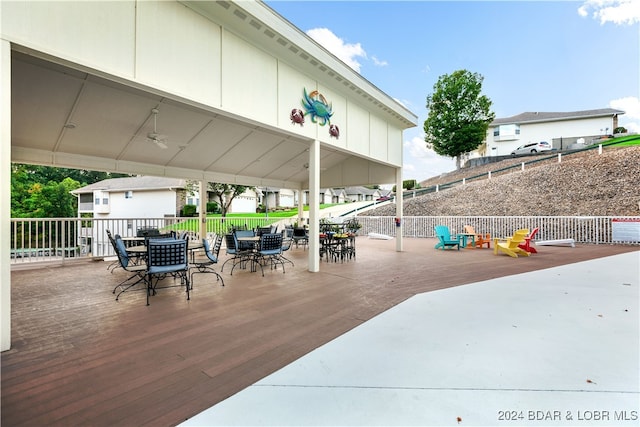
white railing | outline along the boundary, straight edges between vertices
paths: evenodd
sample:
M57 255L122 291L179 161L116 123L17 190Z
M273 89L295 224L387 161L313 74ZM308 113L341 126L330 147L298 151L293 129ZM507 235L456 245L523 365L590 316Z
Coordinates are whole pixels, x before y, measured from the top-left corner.
M115 255L107 236L107 229L114 235L118 234L124 237L136 237L139 229L155 228L162 232L174 231L178 234L186 230L193 237L199 239L199 219L191 217L165 217L163 218L132 218L112 219L58 218L42 219L28 218L11 220L11 236L10 251L12 264L19 263L49 261L64 261L71 258L86 257L107 257ZM298 218L207 218L206 225L207 234L224 233L233 228L253 229L270 224L278 224L280 230L286 224L293 224Z
M174 231L178 232L187 231L195 238L200 238L198 218L185 218L168 217L164 218L90 219L66 218L40 219L11 219L11 260L13 264L38 261L64 261L70 258L85 257L104 257L115 256L105 231L125 237L136 236L139 228L155 228L163 232ZM493 236L510 236L515 229L540 227L536 240L551 240L572 238L578 243L640 245L640 217L602 217L568 216L562 217L548 216L542 217L453 216L449 217L402 217L404 237L434 238L434 225L446 225L454 232L462 232L464 225L472 225L478 232L489 233ZM225 233L233 227L251 229L276 223L280 229L291 224L298 218L232 218L206 218L206 234ZM360 235L366 235L370 232L395 236L398 228L394 217L382 217L356 216L357 221L361 224ZM623 224L628 230L623 233L616 233L616 224Z
M434 225L446 225L454 232L462 232L466 224L474 227L476 231L490 234L497 237L510 236L515 230L525 228L532 229L540 227L535 240L553 240L573 238L577 243L604 244L640 244L640 228L630 228L640 226L640 217L616 216L600 216L596 217L580 216L517 216L513 217L491 216L452 216L448 217L435 216L431 217L402 217L404 237L434 238ZM397 232L395 217L378 217L358 216L357 219L362 227L359 234L365 235L371 232L395 236ZM616 220L624 220L628 232L614 233Z

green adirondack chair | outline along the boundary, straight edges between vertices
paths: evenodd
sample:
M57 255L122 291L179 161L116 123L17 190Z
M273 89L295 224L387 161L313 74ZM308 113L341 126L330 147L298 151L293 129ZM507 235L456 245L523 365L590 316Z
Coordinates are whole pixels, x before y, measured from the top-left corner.
M452 239L450 231L448 227L443 225L438 225L434 227L436 236L438 238L438 242L435 246L435 249L440 249L444 250L448 248L452 248L457 247L458 250L460 250L461 242L460 236L456 236L456 237Z

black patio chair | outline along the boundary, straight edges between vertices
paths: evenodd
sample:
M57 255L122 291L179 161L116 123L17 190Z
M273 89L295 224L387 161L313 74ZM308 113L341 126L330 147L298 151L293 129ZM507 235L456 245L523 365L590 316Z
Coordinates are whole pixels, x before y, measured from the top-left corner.
M235 232L232 233L229 233L224 236L226 248L226 253L229 258L222 264L221 271L222 273L226 264L231 261L232 263L232 267L230 272L231 276L236 265L240 264L242 269L250 259L253 251L253 246L245 246L241 247L237 239Z
M293 231L291 228L291 236L289 236L288 230L281 230L283 231L279 234L282 234L283 238L282 239L282 252L280 256L283 261L283 262L287 262L294 266L294 262L284 256L284 253L290 250L290 249L293 244L292 231Z
M117 289L120 288L120 292L116 295L116 301L118 301L120 295L140 283L146 283L147 266L143 264L132 264L123 241L122 240L120 235L116 234L114 238L114 249L118 258L120 266L123 270L133 274L113 288L113 294L115 294Z
M219 250L221 249L223 237L222 235L216 235L213 246L211 248L207 239L202 239L204 252L204 256L196 256L191 262L193 271L190 274L190 279L192 288L194 283L193 276L199 273L212 273L216 275L217 279L221 281L224 287L224 282L222 276L211 267L218 262Z
M145 242L145 246L147 246L148 245L148 241L152 239L156 240L165 239L177 239L175 232L171 231L172 232L158 234L154 235L144 236Z
M112 272L113 273L117 268L121 268L121 265L119 259L116 259L116 260L112 262L107 266L107 270ZM109 241L117 256L116 242L110 230L107 229L106 232Z
M264 265L270 265L271 269L275 269L278 264L282 265L283 275L285 272L284 265L284 261L281 256L282 252L283 235L279 233L268 233L270 234L265 234L260 237L259 247L256 252L252 260L252 267L258 264L261 268L262 276L264 276Z
M272 227L268 226L266 227L258 227L256 230L256 236L260 236L264 234L267 234L272 233Z
M292 237L294 242L296 246L296 249L302 243L304 250L308 244L308 235L306 230L302 227L295 227L293 230L293 235Z
M190 293L189 269L187 249L187 241L180 239L149 239L147 242L147 268L146 272L147 292L147 305L149 305L149 295L155 295L157 290L167 288L185 285L187 296L187 300L190 300ZM168 276L172 276L180 279L180 285L157 286L159 282Z

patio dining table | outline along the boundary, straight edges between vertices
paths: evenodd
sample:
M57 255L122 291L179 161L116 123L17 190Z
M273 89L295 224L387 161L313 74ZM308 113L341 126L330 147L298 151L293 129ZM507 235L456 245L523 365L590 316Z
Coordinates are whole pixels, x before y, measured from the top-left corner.
M353 234L343 233L326 232L326 233L319 233L320 245L320 257L324 256L328 263L330 256L332 260L337 261L339 257L340 261L348 260L355 251L355 242Z
M144 259L147 253L147 245L137 245L126 248L127 253L133 257L137 259ZM188 240L187 247L188 252L189 250L190 257L195 256L194 251L198 250L203 248L203 244L201 240Z

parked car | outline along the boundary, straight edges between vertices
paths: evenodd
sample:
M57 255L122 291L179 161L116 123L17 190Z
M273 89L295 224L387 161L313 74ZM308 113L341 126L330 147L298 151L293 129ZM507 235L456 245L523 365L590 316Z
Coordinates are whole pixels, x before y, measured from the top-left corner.
M541 141L536 143L531 143L523 145L511 152L511 155L514 156L522 154L537 153L537 152L548 151L552 150L551 144L545 141Z
M383 196L378 198L377 197L376 202L382 202L387 201L392 199L392 197L390 196Z

